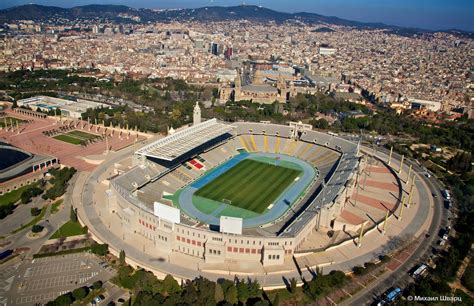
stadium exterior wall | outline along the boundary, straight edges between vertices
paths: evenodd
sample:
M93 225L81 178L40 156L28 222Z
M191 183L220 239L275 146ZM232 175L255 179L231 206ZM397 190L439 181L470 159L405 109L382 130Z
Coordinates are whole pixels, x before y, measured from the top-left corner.
M279 265L283 264L285 258L289 259L301 246L311 232L315 230L321 225L329 227L331 222L341 211L346 200L346 192L340 192L334 200L323 207L320 212L308 222L293 236L289 235L270 237L262 237L230 234L211 231L205 228L197 228L182 224L173 224L154 215L152 211L134 202L127 191L122 189L112 180L107 191L108 199L108 205L110 212L117 215L121 221L121 225L126 231L136 233L153 242L157 250L164 251L170 254L176 252L200 258L209 263L222 263L228 261L250 261L261 262L264 266ZM289 138L292 132L289 127L270 124L244 124L237 125L237 135L250 133L261 134L264 128L266 132L283 137ZM329 140L334 137L324 134L319 137L323 143L329 144ZM334 145L333 149L341 149L340 145ZM257 126L261 129L250 128ZM305 141L314 141L309 139Z

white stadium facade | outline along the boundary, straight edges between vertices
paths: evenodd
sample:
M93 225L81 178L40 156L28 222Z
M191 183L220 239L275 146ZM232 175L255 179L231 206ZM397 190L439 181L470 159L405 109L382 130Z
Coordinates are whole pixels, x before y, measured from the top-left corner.
M222 263L228 260L246 260L260 262L265 266L279 265L300 250L301 245L312 231L321 227L330 228L344 206L354 187L356 173L360 160L359 145L336 136L312 130L311 126L299 123L280 125L263 122L259 123L239 122L230 124L211 119L180 130L139 149L134 154L132 168L111 178L107 192L108 208L110 212L117 215L125 231L139 234L153 242L156 248L171 254L176 252L200 258L209 263ZM184 190L211 170L225 163L243 151L284 156L288 156L311 166L317 174L305 188L303 193L292 203L290 208L281 213L272 208L267 210L278 214L268 222L253 226L252 222L233 216L211 216L208 223L181 207L173 196Z

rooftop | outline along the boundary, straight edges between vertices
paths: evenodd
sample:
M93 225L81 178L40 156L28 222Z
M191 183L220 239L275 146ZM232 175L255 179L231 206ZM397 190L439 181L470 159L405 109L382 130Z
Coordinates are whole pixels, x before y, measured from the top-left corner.
M207 142L232 131L233 127L219 122L215 118L202 123L194 125L188 128L184 129L164 138L158 140L136 151L135 154L141 155L169 161L172 161L178 157Z

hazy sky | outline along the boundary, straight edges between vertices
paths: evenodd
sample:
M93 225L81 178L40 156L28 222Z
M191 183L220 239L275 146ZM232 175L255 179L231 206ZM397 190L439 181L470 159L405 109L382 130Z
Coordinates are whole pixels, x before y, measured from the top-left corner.
M122 4L134 7L161 8L191 8L214 5L225 6L242 4L242 3L259 5L284 12L299 12L304 11L339 17L353 20L371 22L383 22L387 24L435 29L450 29L454 28L474 31L474 0L250 0L246 1L224 0L65 0L0 0L0 8L30 3L68 7L93 3L106 4Z

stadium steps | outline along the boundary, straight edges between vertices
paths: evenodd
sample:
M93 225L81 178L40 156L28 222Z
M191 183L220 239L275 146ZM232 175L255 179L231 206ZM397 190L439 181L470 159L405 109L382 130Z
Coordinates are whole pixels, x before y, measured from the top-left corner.
M160 190L146 189L148 190L139 191L137 194L137 198L141 201L147 204L153 205L154 202L160 200L162 196L162 194Z
M271 136L267 136L268 148L268 152L273 153L274 151L274 150L276 143L276 137Z
M247 148L252 152L256 151L256 150L253 145L252 143L249 135L242 135L243 139L246 144Z
M311 162L319 157L320 153L320 152L319 148L320 150L319 146L309 157L308 160Z
M288 155L293 155L293 153L295 149L298 142L297 141L292 139L288 139L286 142L284 153Z
M190 175L184 173L183 171L179 169L175 169L172 173L176 178L187 184L188 183L193 179L189 176Z
M297 157L302 158L304 155L309 149L312 145L313 144L307 143L300 145L300 147L298 151L296 152L296 156L299 156Z
M302 143L296 140L290 140L290 145L288 149L288 155L295 155L295 152L300 148L301 144Z
M253 151L259 151L257 144L253 135L250 135L251 145L253 149Z
M218 155L219 156L218 161L219 159L219 164L230 158L234 155L233 152L229 152L224 146L222 146Z
M316 154L318 150L318 146L314 144L310 143L308 143L309 147L309 149L304 152L301 157L303 157L301 158L307 161L310 161L310 157Z
M193 180L199 176L201 175L201 170L199 170L193 167L191 169L185 168L183 165L182 168L177 168L180 170L181 170L184 174L189 176L191 180Z
M245 141L244 140L243 136L238 136L239 139L244 149L245 148L249 153L250 151Z
M212 150L205 153L205 155L208 161L212 164L211 167L207 168L212 168L216 166L224 161L230 157L231 155L223 146L220 147Z
M321 164L321 167L325 167L333 164L337 161L338 157L337 153L336 155L329 157Z
M237 149L239 146L236 139L235 138L230 140L224 145L228 148L228 151L232 154L230 155L235 155L237 153Z
M269 152L268 143L268 138L265 134L264 136L264 140L263 138L264 142L264 152Z
M324 150L320 155L312 160L311 160L315 165L322 166L328 165L332 163L337 160L338 156L338 154L329 150Z
M218 159L214 158L216 157L210 154L212 153L209 152L205 152L207 153L202 153L200 156L204 158L207 161L205 162L200 162L207 168L211 168L218 164Z
M281 138L279 137L277 137L275 147L275 153L279 153L280 152L280 148Z
M167 174L164 178L163 176L163 180L165 180L170 183L170 188L176 189L176 190L180 188L184 185L183 182L174 175L172 174L174 173L169 173L171 174Z

